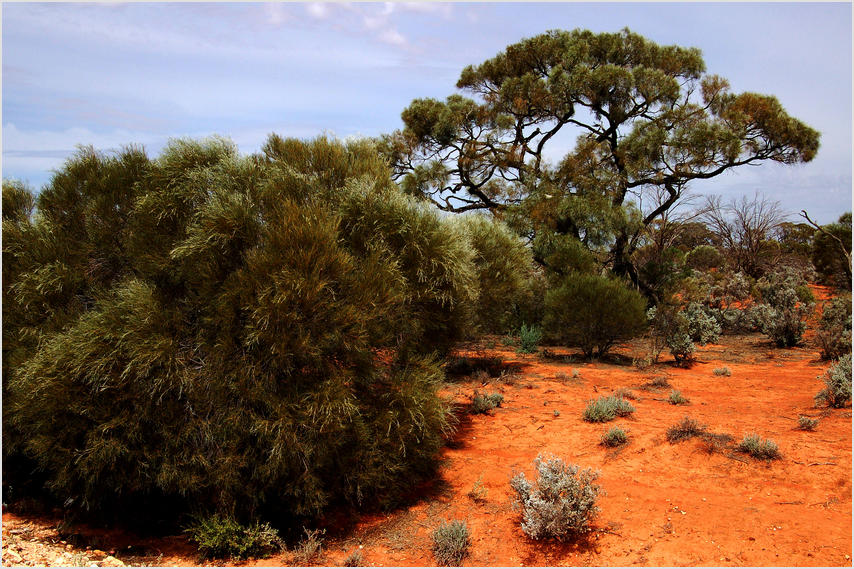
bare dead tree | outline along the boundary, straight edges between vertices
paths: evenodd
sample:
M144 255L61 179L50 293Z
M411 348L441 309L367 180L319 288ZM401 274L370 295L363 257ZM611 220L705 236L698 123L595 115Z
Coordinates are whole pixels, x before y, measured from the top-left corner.
M724 205L719 195L707 197L706 208L703 218L713 232L717 234L726 249L735 268L753 277L759 277L765 268L774 262L778 250L773 242L772 235L776 228L788 218L779 202L771 199L757 192L751 199L744 195L739 199L733 199Z

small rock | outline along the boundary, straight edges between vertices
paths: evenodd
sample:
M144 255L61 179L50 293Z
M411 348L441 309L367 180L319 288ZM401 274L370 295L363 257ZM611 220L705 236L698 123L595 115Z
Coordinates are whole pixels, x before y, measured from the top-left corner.
M99 549L96 549L92 551L92 554L98 556L105 556L106 554L105 552Z

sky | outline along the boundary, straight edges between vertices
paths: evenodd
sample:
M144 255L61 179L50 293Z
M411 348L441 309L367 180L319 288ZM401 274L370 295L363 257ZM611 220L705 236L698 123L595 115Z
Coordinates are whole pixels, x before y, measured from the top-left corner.
M320 3L2 3L2 175L41 188L81 144L111 153L128 144L142 144L153 158L171 138L219 135L232 139L243 153L257 152L270 133L299 138L376 136L402 127L400 112L415 98L453 95L461 69L493 57L508 45L552 29L589 29L595 32L614 32L626 27L658 43L701 48L708 72L728 78L734 92L750 91L776 96L790 114L821 132L821 148L813 162L792 167L772 163L747 167L692 185L693 193L721 195L726 200L759 192L778 201L798 221L796 213L805 208L820 224L832 222L852 204L852 3L845 3ZM553 144L549 158L556 160L571 147L571 139Z

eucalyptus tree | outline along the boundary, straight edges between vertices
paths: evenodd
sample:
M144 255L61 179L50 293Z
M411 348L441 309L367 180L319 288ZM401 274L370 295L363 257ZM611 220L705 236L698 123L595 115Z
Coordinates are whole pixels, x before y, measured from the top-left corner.
M395 176L404 189L431 201L437 207L450 213L484 209L517 221L532 238L543 231L553 236L533 246L540 262L549 266L548 256L572 239L597 254L597 260L638 283L638 273L630 259L644 230L677 204L694 180L711 179L737 167L769 161L791 164L813 160L819 146L819 133L787 113L776 97L747 92L734 94L724 78L707 73L700 49L659 45L625 29L616 33L594 33L586 30L552 31L512 44L493 58L464 68L456 85L462 92L442 101L430 98L414 100L402 113L404 129L384 137L385 151L393 163ZM578 135L574 147L557 161L549 160L551 144L566 133Z

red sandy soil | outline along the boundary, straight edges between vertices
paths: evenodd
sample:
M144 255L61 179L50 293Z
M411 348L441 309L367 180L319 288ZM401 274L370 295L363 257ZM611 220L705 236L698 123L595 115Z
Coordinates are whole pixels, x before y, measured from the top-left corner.
M318 565L341 565L349 554L361 549L365 566L435 566L430 533L444 520L466 520L472 538L465 566L674 566L679 565L746 566L851 566L852 536L852 409L816 408L813 397L824 385L819 377L827 368L815 346L779 350L762 335L723 336L718 344L698 348L698 362L689 369L674 368L665 352L659 364L640 371L630 361L643 353L641 342L618 346L610 362L582 362L577 352L554 348L555 356L521 355L499 343L489 350L482 345L465 354L501 358L519 373L512 385L494 377L485 384L468 377L446 389L463 410L454 443L444 450L441 478L430 495L410 507L387 514L364 515L345 530L330 525ZM532 541L522 531L509 478L522 470L531 480L534 460L539 453L552 454L568 462L600 471L601 511L587 537L565 544ZM188 566L201 564L183 537L135 541L123 532L102 532L101 539L125 563ZM604 424L583 422L582 413L589 400L611 394L619 388L629 388L636 397L634 415ZM712 452L698 438L672 444L665 437L666 430L688 415L715 432L733 435L731 448ZM746 434L755 432L778 443L783 458L768 463L731 450ZM3 513L4 565L9 565L9 532L28 526L49 533L58 521ZM464 410L475 390L504 393L504 404L487 415L469 415ZM628 430L630 443L614 451L598 444L603 433L616 424ZM277 566L293 564L293 555L287 552L266 559L250 560L242 565ZM797 429L799 414L820 419L814 432ZM672 387L691 400L688 405L672 405L666 401ZM671 388L641 388L655 377L667 377ZM132 543L149 555L122 557L122 549ZM487 490L479 501L468 496L477 481ZM712 370L727 366L731 376L715 375ZM213 560L209 565L234 563Z

